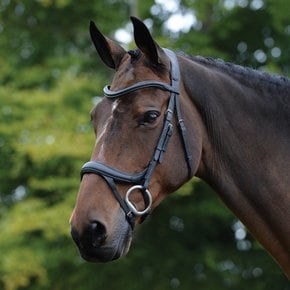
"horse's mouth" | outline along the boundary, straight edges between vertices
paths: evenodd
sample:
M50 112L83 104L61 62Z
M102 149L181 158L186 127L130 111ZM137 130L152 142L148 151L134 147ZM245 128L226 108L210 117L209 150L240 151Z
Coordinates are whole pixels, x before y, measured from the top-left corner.
M126 255L129 251L132 239L132 234L130 230L127 234L120 237L116 240L111 243L111 245L106 244L100 247L84 246L83 247L81 243L79 244L78 245L79 251L82 258L89 262L97 263L100 262L104 263L112 261Z
M83 250L85 249L80 250L81 257L86 261L95 263L102 262L104 263L112 261L119 258L121 256L119 253L112 249L105 249L99 248L101 249L97 249Z

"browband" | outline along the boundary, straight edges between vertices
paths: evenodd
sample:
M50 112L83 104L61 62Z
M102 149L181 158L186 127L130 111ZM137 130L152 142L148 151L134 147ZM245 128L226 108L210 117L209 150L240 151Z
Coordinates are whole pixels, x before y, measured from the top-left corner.
M115 98L135 91L143 88L147 88L152 87L178 94L179 92L174 89L171 85L162 82L151 80L147 80L145 81L139 82L131 86L115 91L110 90L110 86L105 86L103 90L104 93L106 97L111 98Z
M105 86L103 90L104 94L107 98L116 98L133 92L140 89L147 88L156 88L173 93L179 95L179 83L180 75L179 66L176 59L175 53L168 49L164 48L163 50L169 57L171 61L171 84L168 84L160 81L152 80L147 80L136 83L128 87L121 89L112 91L109 86Z

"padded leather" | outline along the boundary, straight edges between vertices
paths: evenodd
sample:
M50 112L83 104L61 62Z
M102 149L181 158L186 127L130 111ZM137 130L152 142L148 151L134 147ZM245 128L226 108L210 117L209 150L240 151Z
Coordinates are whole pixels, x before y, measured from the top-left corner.
M81 171L81 179L85 173L92 173L97 174L102 176L103 175L107 177L109 177L117 181L126 182L136 184L140 184L144 178L146 171L147 170L141 171L143 172L133 173L134 174L123 172L121 171L106 165L99 162L92 161L88 161L90 162L85 163L82 168Z

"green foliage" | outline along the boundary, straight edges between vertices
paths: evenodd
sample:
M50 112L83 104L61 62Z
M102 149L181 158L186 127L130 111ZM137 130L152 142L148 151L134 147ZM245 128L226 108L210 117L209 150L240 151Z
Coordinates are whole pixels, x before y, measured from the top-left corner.
M195 179L165 201L136 235L135 243L127 258L105 265L88 264L81 260L69 234L69 218L74 205L79 182L79 169L83 162L88 160L95 141L90 124L89 112L103 85L109 82L111 74L101 63L91 45L88 34L88 22L92 18L106 34L113 36L116 29L125 26L128 21L129 1L85 1L77 3L70 0L8 1L2 0L0 4L0 211L0 290L88 289L175 289L244 289L251 285L253 289L289 289L286 279L271 259L247 233L243 240L234 239L236 228L241 226L235 218L221 203L207 186ZM289 74L290 59L289 44L289 12L283 0L267 0L260 9L251 8L251 0L245 7L235 6L230 9L223 5L225 1L206 0L180 1L180 10L193 12L200 24L187 32L173 33L163 28L162 23L173 14L160 5L160 13L153 13L150 7L157 4L153 1L139 1L140 17L153 19L153 33L162 46L183 50L187 53L214 56L280 73ZM259 59L254 53L260 50L266 55L266 59Z

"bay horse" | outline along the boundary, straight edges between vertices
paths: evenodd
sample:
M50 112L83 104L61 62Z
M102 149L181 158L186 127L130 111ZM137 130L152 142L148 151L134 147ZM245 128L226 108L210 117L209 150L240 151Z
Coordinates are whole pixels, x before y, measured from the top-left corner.
M177 54L158 45L143 22L131 16L134 29L134 38L137 48L128 52L115 42L104 36L92 21L90 25L91 38L102 61L115 71L111 86L104 87L104 98L91 110L91 118L96 136L96 143L90 160L82 167L80 188L75 206L70 220L72 237L76 243L83 258L93 262L107 262L126 255L129 250L135 225L142 222L150 212L169 194L173 192L195 175L207 182L277 262L290 279L290 90L290 81L285 77L274 76L214 59Z

